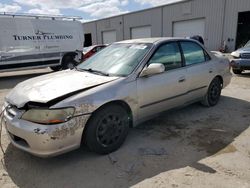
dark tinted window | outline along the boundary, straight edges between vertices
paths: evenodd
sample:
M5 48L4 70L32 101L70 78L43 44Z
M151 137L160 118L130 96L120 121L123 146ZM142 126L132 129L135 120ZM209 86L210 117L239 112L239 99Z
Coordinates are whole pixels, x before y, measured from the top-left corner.
M203 48L197 44L193 42L181 42L181 45L185 59L186 65L189 65L201 63L206 61L207 59L205 57Z
M167 43L169 44L165 44L158 48L154 55L152 57L150 61L149 60L149 64L156 63L160 63L164 65L165 66L165 70L169 70L178 68L183 66L182 65L181 54L177 43Z

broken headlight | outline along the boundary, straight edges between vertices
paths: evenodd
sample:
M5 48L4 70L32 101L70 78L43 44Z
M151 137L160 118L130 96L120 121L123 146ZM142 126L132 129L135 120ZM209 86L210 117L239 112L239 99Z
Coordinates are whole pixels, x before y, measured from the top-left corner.
M67 108L57 109L31 109L26 112L22 115L21 119L36 123L43 124L57 124L66 122L72 118L74 114L76 108L70 107Z

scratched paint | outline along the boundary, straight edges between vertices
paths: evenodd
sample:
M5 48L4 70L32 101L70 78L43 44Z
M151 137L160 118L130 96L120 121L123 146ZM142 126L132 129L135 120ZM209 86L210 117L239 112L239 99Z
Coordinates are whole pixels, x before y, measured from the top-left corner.
M77 106L76 107L75 114L76 116L82 114L91 113L95 111L97 107L95 105L91 104L81 104Z
M74 136L77 130L84 128L85 125L89 117L90 116L81 116L79 117L74 118L60 126L59 126L52 130L48 132L49 137L53 140L60 139L64 139L68 136Z

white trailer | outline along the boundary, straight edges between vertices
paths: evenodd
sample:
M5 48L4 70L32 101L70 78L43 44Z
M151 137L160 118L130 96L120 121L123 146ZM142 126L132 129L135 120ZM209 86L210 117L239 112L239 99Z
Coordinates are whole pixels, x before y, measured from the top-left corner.
M50 67L55 70L71 68L81 61L84 41L83 27L81 22L77 21L75 18L71 19L66 19L64 17L19 15L1 14L0 17L0 72L6 71L17 70L32 68Z

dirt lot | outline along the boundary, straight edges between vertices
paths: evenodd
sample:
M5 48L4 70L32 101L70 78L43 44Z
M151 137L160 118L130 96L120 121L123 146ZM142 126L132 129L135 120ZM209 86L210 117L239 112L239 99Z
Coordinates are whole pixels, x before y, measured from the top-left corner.
M123 147L109 156L102 156L89 152L86 147L58 157L47 159L42 159L32 156L13 147L8 141L5 130L3 132L3 146L5 151L5 155L1 154L2 164L0 164L0 187L63 187L67 188L76 187L128 187L132 186L137 187L194 187L198 188L202 187L209 188L213 187L240 188L250 188L250 78L250 74L247 73L241 76L234 76L230 85L223 91L223 95L218 106L211 108L205 108L198 104L194 104L179 110L168 112L131 130L129 135ZM0 73L0 105L1 107L5 94L18 83L26 79L43 74L48 73L48 69L25 71L14 73Z

